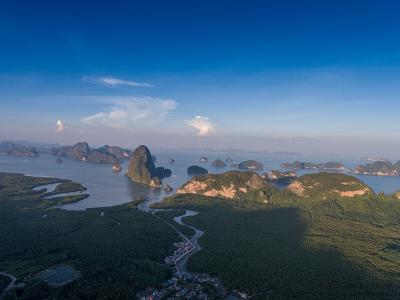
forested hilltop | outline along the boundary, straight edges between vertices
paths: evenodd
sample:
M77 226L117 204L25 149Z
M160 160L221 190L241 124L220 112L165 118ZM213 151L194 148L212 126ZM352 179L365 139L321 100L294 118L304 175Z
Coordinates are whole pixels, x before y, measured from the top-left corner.
M192 257L188 264L191 270L219 275L228 288L246 292L255 299L394 299L400 297L400 202L395 195L377 195L368 187L356 178L340 174L319 173L300 177L295 181L307 187L304 193L295 193L289 189L281 190L269 188L269 202L251 200L248 193L234 198L206 196L202 194L184 193L169 198L158 206L173 208L188 208L198 211L198 215L186 220L186 222L206 232L200 240L203 250ZM212 188L222 190L222 186L232 184L227 178L231 175L219 177L224 179L220 186L214 180ZM196 181L201 182L200 177L196 177ZM366 191L347 194L359 190Z

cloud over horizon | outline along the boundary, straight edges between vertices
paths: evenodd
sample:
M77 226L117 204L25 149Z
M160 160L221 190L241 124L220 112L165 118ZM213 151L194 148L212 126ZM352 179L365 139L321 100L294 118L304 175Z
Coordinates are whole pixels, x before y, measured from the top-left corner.
M143 87L152 87L153 85L148 83L132 81L133 80L125 80L110 76L108 76L97 78L88 77L84 76L86 77L82 77L82 81L84 82L103 85L109 87L120 86Z
M65 130L65 126L62 120L57 120L56 125L56 131L59 132L63 132Z
M190 126L198 130L197 135L202 136L204 136L212 134L216 132L215 125L211 122L210 122L208 117L200 116L194 116L196 117L190 120L186 120L186 123Z
M169 112L175 110L178 105L176 101L169 99L164 99L148 97L134 97L132 98L114 101L113 105L107 110L82 118L81 121L85 124L93 126L102 126L114 128L131 128L134 126L140 126L147 125L161 121Z

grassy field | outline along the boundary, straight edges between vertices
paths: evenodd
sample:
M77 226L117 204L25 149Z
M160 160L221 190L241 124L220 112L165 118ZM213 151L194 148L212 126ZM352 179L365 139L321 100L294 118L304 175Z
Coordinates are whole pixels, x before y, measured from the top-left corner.
M40 195L30 189L36 185L52 183L58 179L26 177L19 175L2 174L0 178L1 191L0 206L0 270L11 274L29 284L24 290L23 298L30 299L56 298L57 299L132 298L137 290L148 286L152 286L169 277L169 270L162 264L164 259L172 250L173 243L179 239L176 233L162 221L149 214L139 212L135 205L129 204L114 207L81 211L67 211L59 209L52 209L41 205ZM55 289L33 279L32 275L44 269L61 263L72 266L81 273L80 278L64 287Z
M184 195L168 199L162 206L166 207L189 208L201 212L197 216L187 219L186 222L206 232L200 241L204 249L191 258L189 265L191 270L220 276L226 286L231 289L237 289L254 295L254 299L325 299L397 299L400 295L400 201L387 196L347 198L337 198L323 201L317 197L304 199L293 195L289 196L286 191L272 196L270 204L261 205L255 202L253 206L247 200L243 202L191 195Z

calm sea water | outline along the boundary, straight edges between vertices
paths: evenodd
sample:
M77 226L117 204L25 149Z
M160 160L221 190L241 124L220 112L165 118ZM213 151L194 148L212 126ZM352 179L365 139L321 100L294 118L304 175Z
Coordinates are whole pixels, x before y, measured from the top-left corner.
M133 183L125 176L128 166L128 161L122 165L122 172L114 173L111 169L111 165L105 164L95 164L64 158L62 164L56 164L56 159L53 155L42 154L37 158L21 158L0 154L0 172L12 172L23 173L27 175L56 177L66 179L70 179L80 183L87 187L90 197L82 201L64 206L65 209L78 210L89 208L111 206L128 202L139 196L144 196L148 204L161 201L166 196L171 194L158 189L150 188L143 185ZM347 168L354 168L357 164L365 163L356 158L338 156L334 157L292 155L234 152L204 152L199 151L187 152L164 151L154 153L157 158L156 165L171 168L173 175L169 178L164 178L163 183L172 186L174 190L191 178L186 173L187 167L191 165L199 165L208 169L210 173L219 173L235 169L230 167L222 168L213 168L210 163L217 158L225 159L230 156L236 163L249 159L254 159L264 164L264 172L273 169L279 169L279 165L283 162L298 160L316 162L339 161L345 164ZM400 177L381 177L357 175L357 177L373 188L375 192L381 192L390 193L400 189ZM198 161L201 156L207 156L210 162L202 164ZM168 164L169 158L174 158L176 162L172 164ZM303 171L298 174L310 173L314 171Z

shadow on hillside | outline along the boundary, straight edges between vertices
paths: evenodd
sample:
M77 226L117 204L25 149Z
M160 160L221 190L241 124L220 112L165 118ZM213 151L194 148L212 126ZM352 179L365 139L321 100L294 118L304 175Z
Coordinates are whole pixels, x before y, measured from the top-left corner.
M367 273L363 268L344 260L338 251L313 249L304 243L307 230L307 226L302 220L297 210L293 208L284 208L264 210L249 210L234 208L227 205L218 204L195 207L202 213L186 221L206 231L200 242L204 249L190 259L189 268L194 271L205 272L220 276L226 286L255 295L253 299L397 299L400 295L400 287L388 284Z

